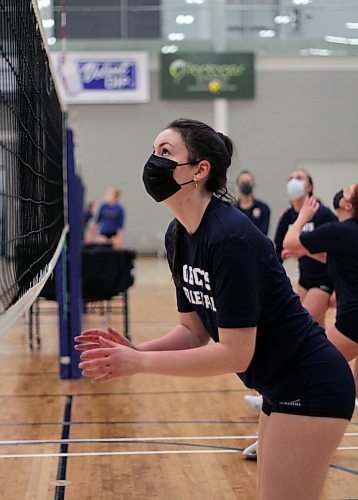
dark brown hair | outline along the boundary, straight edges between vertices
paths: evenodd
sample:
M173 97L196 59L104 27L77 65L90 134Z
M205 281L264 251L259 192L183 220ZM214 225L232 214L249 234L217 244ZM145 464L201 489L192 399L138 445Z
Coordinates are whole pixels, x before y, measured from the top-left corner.
M235 200L229 195L227 188L227 170L230 165L234 147L230 138L223 134L215 131L212 127L200 121L184 118L180 118L170 123L166 128L175 130L179 133L188 151L189 159L190 162L205 160L209 161L211 167L205 187L207 191L214 194L218 197L224 199L231 203ZM174 248L172 270L172 276L175 283L179 286L181 271L180 250L181 234L183 227L177 219L174 226Z
M353 211L353 218L356 220L358 220L358 184L355 184L353 190L353 194L351 197L350 202L352 203Z

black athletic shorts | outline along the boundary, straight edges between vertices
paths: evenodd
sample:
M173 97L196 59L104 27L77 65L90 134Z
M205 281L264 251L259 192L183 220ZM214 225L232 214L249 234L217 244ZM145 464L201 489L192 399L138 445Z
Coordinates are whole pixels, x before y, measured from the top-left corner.
M116 232L110 232L108 233L101 233L101 235L107 237L109 239L116 235Z
M316 288L321 290L329 294L330 295L332 294L334 290L333 283L330 279L324 278L300 278L298 282L301 287L308 291L309 290L313 288Z
M351 370L343 355L327 340L317 348L310 349L307 355L307 349L296 359L270 385L262 387L263 404L262 410L267 416L273 412L309 416L351 419L355 405L355 385Z
M339 313L336 318L335 326L340 332L354 342L358 342L358 310L352 312L346 313Z

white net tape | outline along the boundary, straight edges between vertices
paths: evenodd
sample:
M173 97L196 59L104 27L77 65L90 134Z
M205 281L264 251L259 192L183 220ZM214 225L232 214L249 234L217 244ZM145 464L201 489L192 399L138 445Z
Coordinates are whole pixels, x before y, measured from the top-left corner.
M30 289L12 306L0 315L0 336L11 328L14 324L31 306L37 298L49 277L53 272L61 252L68 229L66 226L63 231L57 247L52 258L46 267L41 277L35 285Z

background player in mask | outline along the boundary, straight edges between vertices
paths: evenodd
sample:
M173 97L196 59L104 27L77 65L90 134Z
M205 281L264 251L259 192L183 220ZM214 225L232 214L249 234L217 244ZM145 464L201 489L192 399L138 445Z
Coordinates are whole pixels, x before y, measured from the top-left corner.
M318 261L307 256L301 256L299 252L293 252L283 249L283 241L289 228L296 220L299 212L302 207L307 196L312 196L313 192L313 182L311 177L304 169L295 170L290 174L287 186L287 192L291 205L282 215L279 220L274 239L277 254L281 262L285 259L292 257L298 257L298 266L299 274L297 292L299 293L302 303L308 310L314 319L324 327L325 314L329 306L330 297L333 291L333 282L327 271L326 265ZM302 228L302 232L310 232L327 222L337 221L337 218L329 208L319 203L318 209L309 221Z
M270 219L270 209L268 205L262 201L254 198L253 192L255 185L254 179L251 173L247 170L243 170L239 175L236 181L239 192L239 197L237 203L237 208L242 212L266 235L268 234Z
M332 222L321 226L310 233L302 233L301 230L305 223L312 218L319 208L318 202L313 198L307 198L296 221L289 230L284 241L284 247L292 251L307 251L313 254L324 252L318 258L328 262L328 268L332 276L337 298L337 308L335 324L329 326L326 330L327 336L336 347L341 351L349 362L358 357L358 184L353 184L337 193L332 201L340 222ZM358 387L358 380L355 380Z
M313 192L313 182L311 176L304 170L295 170L290 174L287 186L287 193L292 205L284 212L279 220L274 239L278 256L281 262L286 258L298 257L299 269L298 291L303 305L311 313L312 317L324 327L325 314L330 305L330 298L333 291L333 281L327 270L327 265L307 256L303 256L306 252L302 247L300 251L289 248L284 250L283 242L287 232L297 218L300 210L304 204L306 196L311 197ZM306 221L301 229L308 234L324 223L337 220L336 216L325 206L318 204L317 212L312 214L312 218ZM256 413L262 407L262 396L250 395L245 395L244 399ZM246 458L257 459L258 441L244 449L243 453Z
M290 174L287 186L287 194L292 206L286 210L279 219L275 234L274 240L278 257L281 262L285 259L293 257L298 258L299 274L297 292L299 293L302 303L316 321L323 327L325 327L325 315L330 305L330 298L333 292L333 284L332 279L329 275L325 264L306 256L301 256L301 252L293 252L283 248L283 241L289 228L296 220L299 212L304 203L306 196L312 196L313 192L313 181L310 175L304 170L295 170ZM326 207L320 204L319 211L314 215L313 219L306 224L303 230L310 231L322 224L333 220L337 220L336 216ZM245 395L245 400L254 411L258 411L262 405L262 396ZM245 457L256 460L258 447L258 443L256 442L244 449L243 453Z

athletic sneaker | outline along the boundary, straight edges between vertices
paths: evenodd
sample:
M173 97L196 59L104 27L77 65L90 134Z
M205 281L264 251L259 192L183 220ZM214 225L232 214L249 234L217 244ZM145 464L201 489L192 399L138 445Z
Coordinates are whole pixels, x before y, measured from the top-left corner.
M255 411L259 412L261 409L263 401L263 399L261 395L257 396L250 395L246 395L245 394L244 399L251 408Z
M242 453L246 459L257 460L258 441L256 441L256 442L244 449Z

